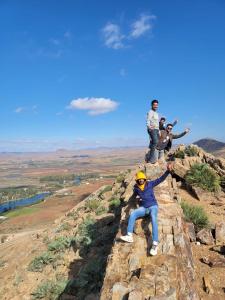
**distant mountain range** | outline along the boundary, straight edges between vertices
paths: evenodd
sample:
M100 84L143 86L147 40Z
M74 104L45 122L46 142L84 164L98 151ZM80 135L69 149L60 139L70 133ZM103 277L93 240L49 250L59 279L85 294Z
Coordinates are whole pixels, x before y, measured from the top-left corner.
M225 143L212 139L204 138L206 139L201 139L193 143L200 147L207 152L211 152L213 153L219 151L225 151Z

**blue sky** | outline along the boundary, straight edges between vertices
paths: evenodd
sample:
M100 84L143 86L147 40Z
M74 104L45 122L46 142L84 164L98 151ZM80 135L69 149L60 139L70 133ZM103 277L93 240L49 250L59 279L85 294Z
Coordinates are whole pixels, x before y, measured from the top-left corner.
M224 0L188 0L116 1L68 0L64 1L0 0L0 96L1 108L0 151L46 151L61 148L80 148L100 146L117 146L148 145L148 138L146 131L146 114L150 107L150 101L155 98L159 99L159 112L171 122L177 117L180 121L173 130L178 133L187 127L191 128L191 133L179 142L189 143L200 138L210 137L225 141L225 6Z

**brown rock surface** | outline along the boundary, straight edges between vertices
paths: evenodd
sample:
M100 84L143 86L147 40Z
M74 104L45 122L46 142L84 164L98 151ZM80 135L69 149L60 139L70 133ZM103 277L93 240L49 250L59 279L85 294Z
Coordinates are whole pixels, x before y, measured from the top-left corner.
M216 225L216 243L219 244L225 244L225 222L223 221L219 222Z
M203 229L198 232L197 235L197 240L198 240L203 244L209 245L213 245L214 244L214 240L210 229L203 228Z
M119 241L119 236L125 233L130 210L135 207L132 195L133 178L131 178L126 190L124 194L124 198L128 205L122 209L120 228L116 240L109 257L105 276L100 298L102 300L109 300L114 299L115 290L114 285L124 287L120 289L129 294L128 299L134 299L134 295L138 295L136 299L172 299L199 299L195 286L195 279L191 248L189 239L184 229L183 216L181 208L173 198L172 181L168 176L168 179L155 188L155 193L158 200L159 206L158 225L159 223L159 254L155 257L149 257L149 251L151 244L151 231L150 218L140 219L136 222L134 240L134 244L128 244ZM145 167L148 175L152 180L164 172L161 165L156 167L146 163Z

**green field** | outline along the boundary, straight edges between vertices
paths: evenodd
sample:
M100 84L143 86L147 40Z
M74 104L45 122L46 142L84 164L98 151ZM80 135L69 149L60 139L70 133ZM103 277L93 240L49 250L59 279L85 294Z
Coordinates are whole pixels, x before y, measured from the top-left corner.
M3 214L2 215L9 218L15 217L23 215L28 215L38 211L39 210L41 209L37 207L25 207L23 208L18 208L14 210L9 211Z

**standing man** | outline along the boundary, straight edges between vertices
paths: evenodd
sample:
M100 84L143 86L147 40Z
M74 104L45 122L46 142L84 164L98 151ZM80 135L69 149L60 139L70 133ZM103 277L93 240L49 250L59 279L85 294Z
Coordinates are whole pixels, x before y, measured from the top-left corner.
M170 144L172 148L172 140L180 138L187 134L190 130L191 129L187 128L182 133L178 134L172 134L173 124L167 124L166 129L160 131L160 136L158 140L158 142L156 146L154 159L156 160L153 163L157 161L159 159L163 159L164 157L164 151L168 146Z
M157 112L158 106L158 100L154 99L151 103L151 108L147 115L147 129L150 139L150 143L149 147L150 149L150 153L148 158L147 161L153 163L155 162L155 149L158 142L159 134L159 116Z

